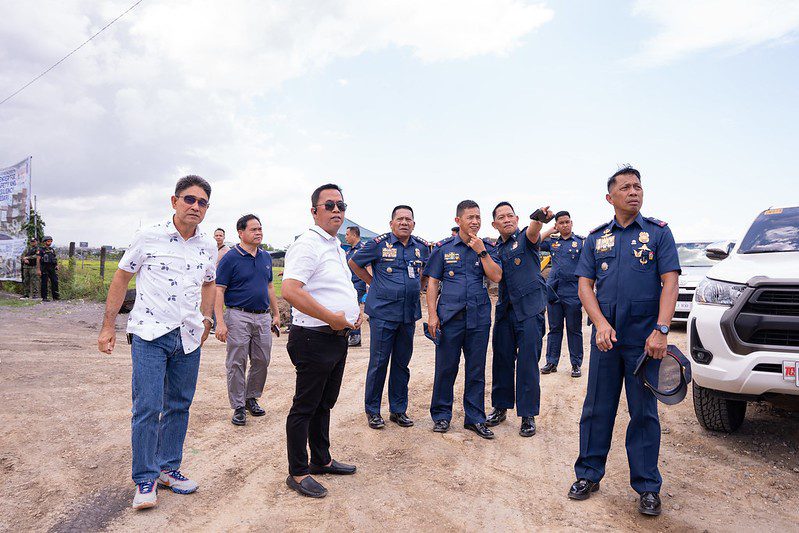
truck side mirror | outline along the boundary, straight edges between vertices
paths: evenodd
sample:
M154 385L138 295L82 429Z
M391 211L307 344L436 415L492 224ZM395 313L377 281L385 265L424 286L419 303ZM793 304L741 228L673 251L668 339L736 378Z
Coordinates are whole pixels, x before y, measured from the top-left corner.
M707 258L715 261L719 261L727 258L734 247L735 243L734 241L718 241L707 246L705 250L705 254Z

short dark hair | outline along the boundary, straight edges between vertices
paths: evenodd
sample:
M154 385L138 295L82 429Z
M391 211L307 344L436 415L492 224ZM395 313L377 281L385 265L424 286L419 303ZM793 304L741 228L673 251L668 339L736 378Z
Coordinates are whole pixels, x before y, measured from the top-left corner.
M336 190L341 193L343 199L343 194L342 190L338 185L331 183L327 183L316 188L313 192L311 198L312 207L315 207L318 203L321 192L325 190Z
M401 209L405 209L409 210L412 214L412 217L416 216L415 215L413 210L410 206L406 205L398 205L393 208L391 216L392 221L397 211Z
M224 234L226 234L225 230L222 228L216 228L214 231L214 233L218 231L220 231Z
M236 227L237 231L242 231L246 229L247 225L250 220L254 219L261 223L260 218L253 214L248 214L241 217L237 220Z
M471 208L479 208L479 205L475 201L466 199L457 204L456 212L456 216L460 217L465 210Z
M554 219L557 223L558 218L559 218L562 216L567 216L571 219L570 214L569 212L565 210L561 210L555 214Z
M349 226L347 229L347 231L351 231L355 236L360 237L361 234L359 226L353 225L354 226Z
M460 231L460 227L458 226L453 226L451 229L452 232L458 232Z
M636 176L641 183L641 176L639 171L629 165L625 165L619 169L608 179L607 184L608 193L616 182L616 178L621 175L630 174Z
M492 219L496 219L496 212L499 208L503 206L507 206L511 208L515 215L515 210L511 204L509 202L505 201L500 201L494 208L492 212Z
M198 186L203 189L209 199L211 195L211 186L205 179L197 175L188 175L179 179L175 188L175 196L179 196L180 193L193 186Z

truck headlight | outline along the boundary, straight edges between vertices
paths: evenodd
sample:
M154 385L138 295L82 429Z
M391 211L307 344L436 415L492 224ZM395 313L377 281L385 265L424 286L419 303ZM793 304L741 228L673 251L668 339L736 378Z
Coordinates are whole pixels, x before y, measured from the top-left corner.
M732 306L737 299L742 293L746 286L709 279L705 278L698 286L695 292L695 299L697 303L706 304L728 306Z

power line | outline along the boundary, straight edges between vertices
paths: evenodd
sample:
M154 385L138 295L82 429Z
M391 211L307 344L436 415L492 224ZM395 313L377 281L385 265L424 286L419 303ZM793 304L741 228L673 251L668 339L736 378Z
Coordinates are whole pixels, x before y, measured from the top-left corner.
M104 31L140 4L144 0L138 0L126 10L107 24L81 44L44 71L24 85L1 101L0 104L1 105L8 101L48 73Z

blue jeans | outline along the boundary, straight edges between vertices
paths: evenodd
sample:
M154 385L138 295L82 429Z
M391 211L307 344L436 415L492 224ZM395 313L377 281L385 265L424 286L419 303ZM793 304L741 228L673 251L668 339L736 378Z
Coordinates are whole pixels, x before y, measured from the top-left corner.
M180 468L190 409L196 387L200 358L200 348L184 355L179 328L151 341L146 341L135 335L132 336L132 412L131 433L132 455L132 477L135 484L158 479L161 470L175 470Z

